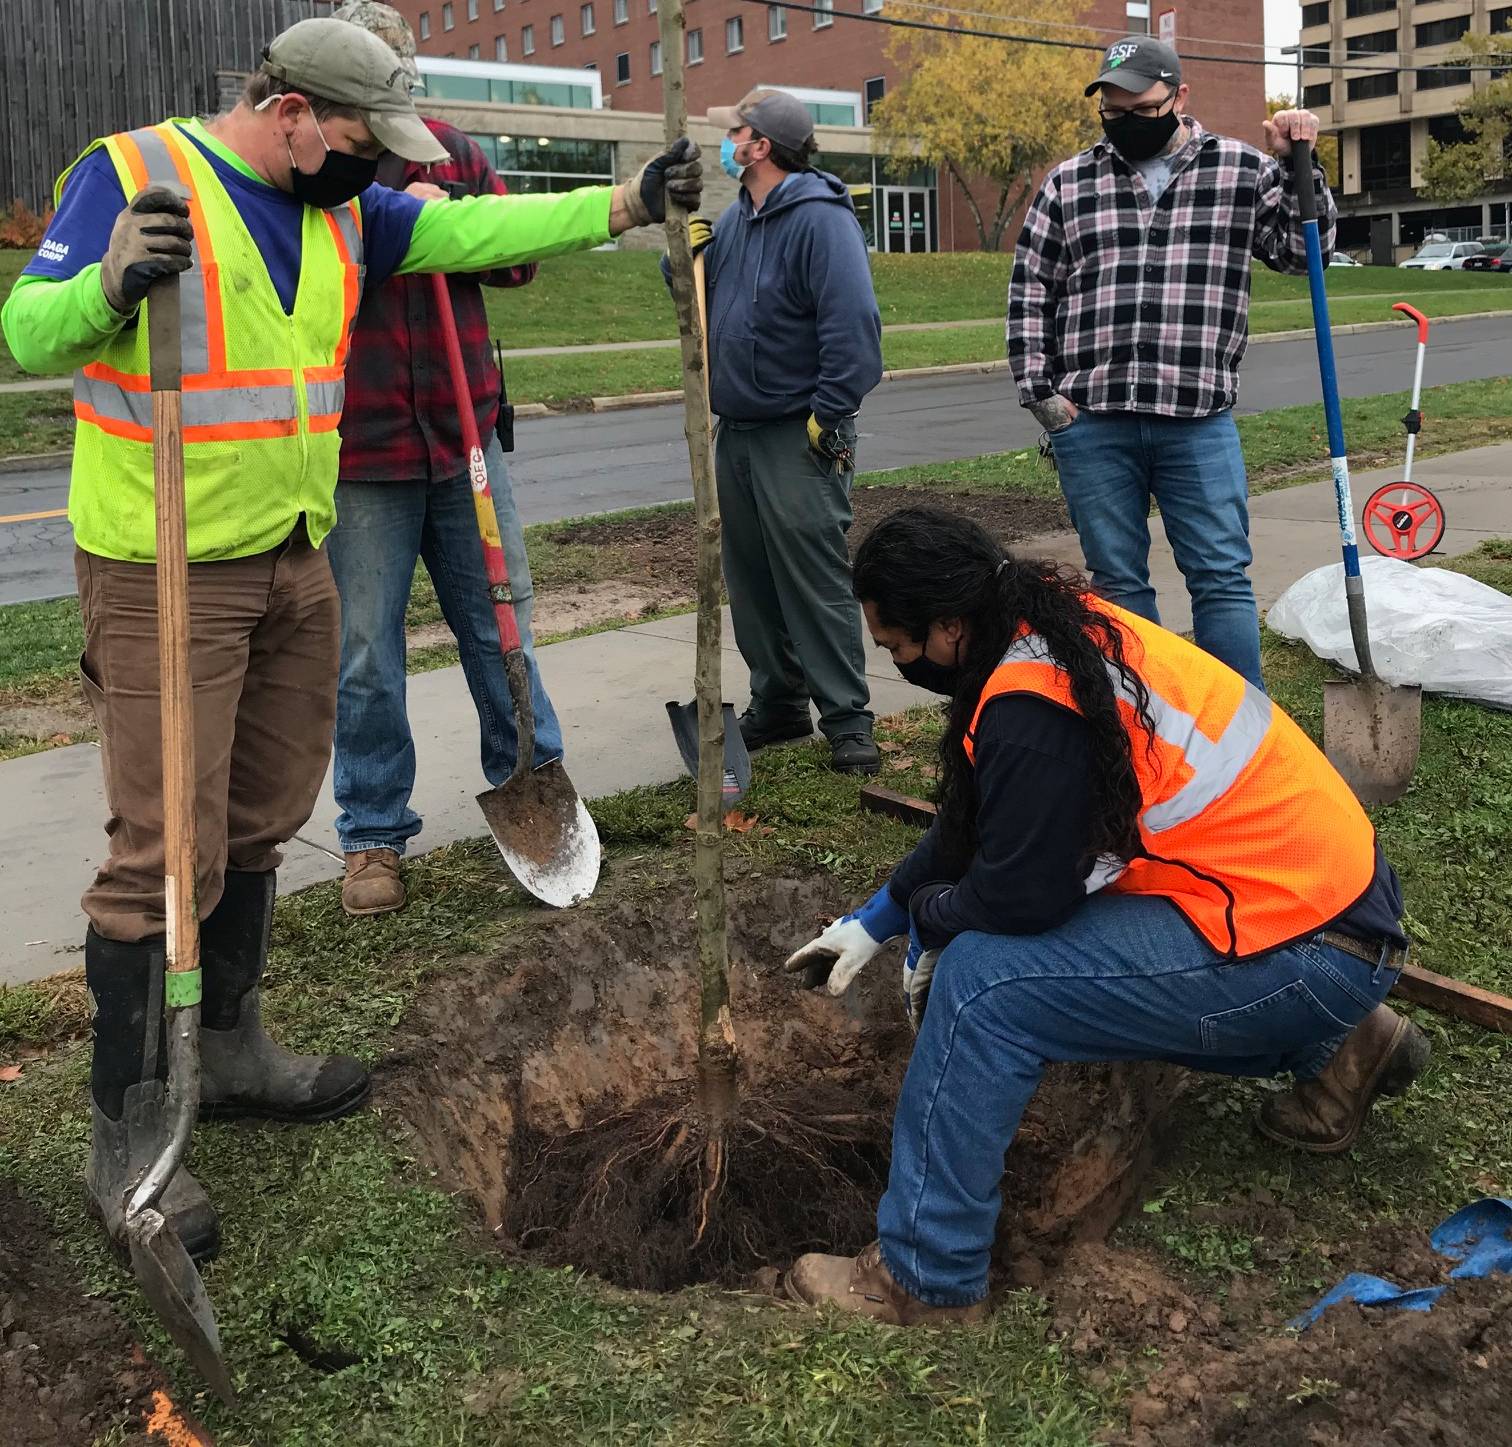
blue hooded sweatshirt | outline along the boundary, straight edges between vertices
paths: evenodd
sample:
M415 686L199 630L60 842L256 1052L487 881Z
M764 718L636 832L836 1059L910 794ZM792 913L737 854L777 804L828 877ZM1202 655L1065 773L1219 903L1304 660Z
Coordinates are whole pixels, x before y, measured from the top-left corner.
M746 190L718 219L704 254L709 307L710 403L715 415L737 421L768 420L812 411L826 427L855 414L882 376L881 325L863 233L844 183L824 171L789 173L756 211Z

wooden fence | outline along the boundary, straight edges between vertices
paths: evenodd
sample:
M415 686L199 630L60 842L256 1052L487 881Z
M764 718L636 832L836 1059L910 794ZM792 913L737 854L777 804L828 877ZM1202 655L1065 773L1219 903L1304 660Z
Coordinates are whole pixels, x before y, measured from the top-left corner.
M331 0L3 0L4 19L0 37L0 210L15 198L38 210L50 204L55 178L94 138L178 115L208 114L218 110L217 71L250 71L260 58L263 46L279 31L298 20L329 12Z

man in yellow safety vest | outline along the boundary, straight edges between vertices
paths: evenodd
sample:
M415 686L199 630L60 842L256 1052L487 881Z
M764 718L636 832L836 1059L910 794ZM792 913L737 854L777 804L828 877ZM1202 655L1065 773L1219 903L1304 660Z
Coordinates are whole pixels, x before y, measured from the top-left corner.
M379 37L338 19L303 20L274 39L235 108L209 121L177 120L96 141L60 179L56 217L0 315L5 336L20 365L39 374L73 370L77 427L69 507L86 641L80 676L100 728L110 854L84 897L86 974L95 1009L89 1197L113 1237L121 1237L123 1190L161 1143L166 1066L162 1017L165 909L147 291L156 279L181 272L183 394L203 991L200 1043L203 1115L319 1122L356 1110L369 1094L368 1073L354 1058L287 1053L263 1032L258 1007L281 847L309 817L328 762L336 701L339 603L322 542L333 526L347 342L363 289L397 273L481 271L599 245L632 226L664 221L668 199L692 209L701 187L697 148L683 139L624 183L559 194L430 201L372 184L385 149L413 162L440 161L446 154L414 111L407 72ZM192 1255L205 1260L220 1244L217 1214L187 1170L180 1170L162 1203Z

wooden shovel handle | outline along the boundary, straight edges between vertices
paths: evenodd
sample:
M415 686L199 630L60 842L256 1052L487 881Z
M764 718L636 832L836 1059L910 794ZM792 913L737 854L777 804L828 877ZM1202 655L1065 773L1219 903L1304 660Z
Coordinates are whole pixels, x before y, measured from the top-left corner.
M693 267L695 298L701 332L705 392L707 397L709 383L709 352L707 314L707 294L704 255L702 250L694 256Z
M180 303L178 275L154 283L147 300L153 427L153 447L163 789L164 871L167 970L173 975L197 971L199 962L194 723L191 671L184 458L182 424ZM167 997L170 1007L198 1003L198 990L186 999L184 989L169 983Z

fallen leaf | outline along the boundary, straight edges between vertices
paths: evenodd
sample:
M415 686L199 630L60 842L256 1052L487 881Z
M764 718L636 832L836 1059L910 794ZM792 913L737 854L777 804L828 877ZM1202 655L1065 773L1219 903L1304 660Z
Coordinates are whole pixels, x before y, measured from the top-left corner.
M724 816L724 827L731 832L742 834L750 832L759 822L758 816L744 814L737 810L732 809Z
M698 814L695 812L685 818L684 826L686 829L696 831L698 827Z
M21 1077L23 1066L17 1065L0 1066L0 1083L13 1083Z
M910 755L904 754L894 757L890 762L890 767L895 771L905 771L912 768L916 762L915 758Z
M881 741L878 746L881 752L892 754L902 753L903 747L901 743L890 740L885 741Z
M1178 1310L1172 1312L1168 1318L1167 1324L1171 1332L1177 1334L1183 1333L1186 1329L1188 1324L1188 1318L1185 1312Z

